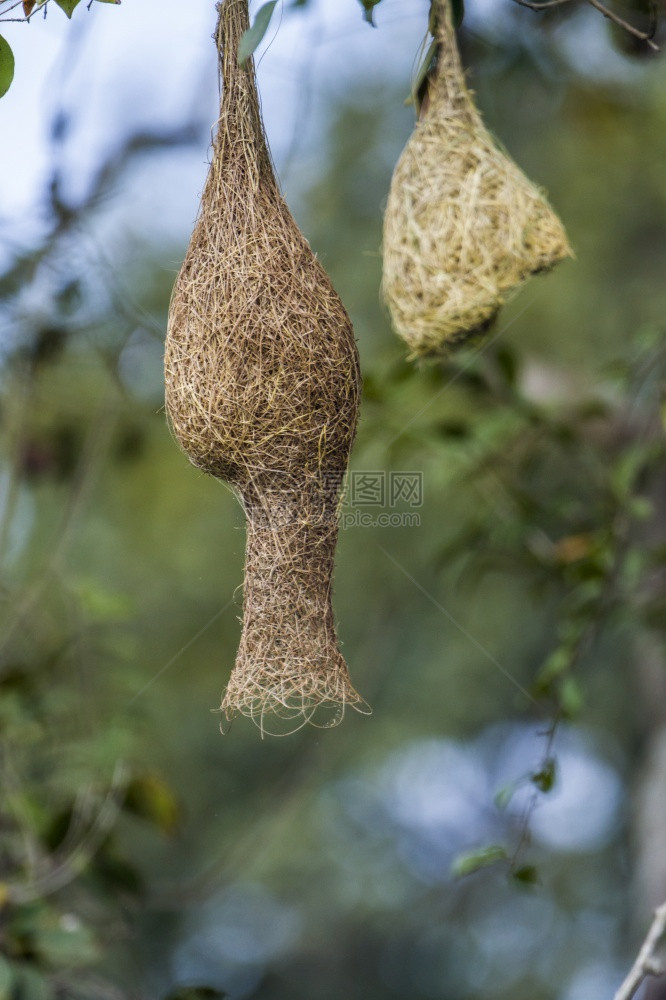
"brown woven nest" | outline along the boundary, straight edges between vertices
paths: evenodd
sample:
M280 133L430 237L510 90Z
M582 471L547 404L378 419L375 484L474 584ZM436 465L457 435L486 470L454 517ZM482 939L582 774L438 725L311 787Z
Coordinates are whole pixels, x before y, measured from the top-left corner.
M305 723L335 725L348 705L366 711L367 707L353 687L337 642L331 600L331 581L338 528L339 495L357 425L360 387L358 355L351 323L327 276L292 217L279 191L264 133L252 61L238 67L237 45L248 24L247 0L226 0L218 6L217 38L223 86L220 115L211 164L196 225L171 300L165 357L166 407L173 433L195 466L233 485L248 518L242 633L236 663L220 708L229 720L238 713L251 717L264 729L267 712L280 717L282 732Z
M563 227L542 193L495 143L483 123L466 86L455 37L448 0L433 0L437 57L421 116L394 170L385 216L383 243L383 291L396 331L409 344L412 356L434 354L488 327L507 297L531 275L548 270L572 253Z

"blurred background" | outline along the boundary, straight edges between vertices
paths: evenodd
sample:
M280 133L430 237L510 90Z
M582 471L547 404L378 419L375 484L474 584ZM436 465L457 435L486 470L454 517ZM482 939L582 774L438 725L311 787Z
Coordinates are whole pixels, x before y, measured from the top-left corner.
M666 280L666 61L582 3L538 14L503 0L469 0L460 39L469 79L489 126L532 179L546 188L568 231L577 259L526 285L485 341L441 362L409 364L380 302L381 218L393 166L414 124L406 100L427 27L428 0L380 0L370 27L357 0L280 2L257 59L267 131L286 198L353 317L364 371L364 405L351 469L387 490L348 498L337 560L334 604L353 683L375 710L370 718L349 711L340 727L266 739L244 718L221 736L215 711L234 662L242 600L243 517L229 490L191 467L171 439L164 418L161 362L169 296L197 212L218 100L213 3L80 4L70 22L52 3L28 25L2 24L16 57L16 78L0 105L0 550L2 559L0 653L0 997L15 1000L201 1000L223 996L261 1000L474 1000L608 1000L619 985L666 890L666 754L664 409ZM614 8L639 28L649 26L650 11L634 0ZM419 477L423 496L389 490L404 475ZM659 1000L666 991L656 980L639 996Z

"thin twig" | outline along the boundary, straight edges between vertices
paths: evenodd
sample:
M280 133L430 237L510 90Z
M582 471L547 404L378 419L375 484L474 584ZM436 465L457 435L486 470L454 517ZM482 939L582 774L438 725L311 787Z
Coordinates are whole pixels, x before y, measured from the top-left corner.
M605 17L609 19L614 23L619 26L638 39L646 42L653 51L659 51L659 47L653 42L652 37L653 31L648 33L639 30L608 8L598 0L586 0L589 4L601 13Z
M540 11L562 5L572 1L570 0L541 0L541 2L533 2L533 0L512 0L517 4L535 11Z
M659 46L652 40L656 29L656 19L649 33L641 31L607 7L601 0L585 0L604 16L636 38L646 43L655 52L659 52ZM539 12L571 2L571 0L513 0L517 5Z
M45 0L45 2L26 16L18 18L11 18L0 16L0 21L5 22L13 21L14 22L29 23L30 20L34 13L45 11L50 0ZM4 15L20 6L23 2L23 0L15 0L15 2L3 7L0 11L0 15ZM2 7L1 2L0 7Z
M515 871L519 866L519 860L523 851L531 842L531 826L533 816L543 792L539 787L532 783L532 789L518 823L518 835L516 844L509 860L510 871ZM553 748L562 720L562 714L558 712L553 719L548 729L543 734L546 738L546 745L536 773L545 772L551 762L554 764L553 753Z
M664 967L657 957L657 950L661 941L666 933L666 902L655 910L652 923L631 970L615 995L613 1000L632 1000L644 980L649 976L660 976L664 974Z

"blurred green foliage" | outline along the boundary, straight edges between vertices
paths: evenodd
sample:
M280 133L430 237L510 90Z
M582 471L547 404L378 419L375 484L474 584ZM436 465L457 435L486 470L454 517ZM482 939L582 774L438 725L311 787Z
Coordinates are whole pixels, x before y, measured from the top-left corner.
M441 362L409 367L379 302L381 210L392 166L411 125L401 88L368 90L336 108L317 176L301 206L300 221L355 319L366 392L353 470L420 471L425 486L419 525L351 527L342 533L334 598L354 682L375 708L371 720L349 714L337 731L304 730L286 740L265 742L241 720L221 739L213 709L233 663L239 628L243 551L242 517L231 492L190 467L170 438L161 408L160 353L173 269L186 244L165 247L133 238L122 193L86 208L89 230L118 215L117 268L110 272L102 253L73 254L79 230L56 212L49 238L7 264L0 278L3 366L0 544L4 563L0 643L0 999L191 1000L222 996L290 1000L419 997L560 998L592 963L605 968L611 982L628 947L623 920L629 876L622 809L612 813L593 845L554 846L533 824L567 784L567 741L580 734L579 759L600 762L624 783L638 766L646 722L636 693L636 649L645 636L663 646L663 497L665 349L666 93L661 65L619 85L552 71L556 51L536 65L519 36L499 50L478 36L465 39L476 68L473 83L489 121L527 171L547 186L570 231L579 259L529 287L507 309L490 338ZM515 744L520 766L495 764ZM607 780L598 766L591 789Z

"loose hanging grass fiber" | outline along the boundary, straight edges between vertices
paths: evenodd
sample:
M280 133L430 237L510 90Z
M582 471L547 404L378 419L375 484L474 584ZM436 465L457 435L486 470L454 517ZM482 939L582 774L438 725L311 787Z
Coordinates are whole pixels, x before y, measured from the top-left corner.
M172 431L194 465L232 485L248 517L242 633L237 658L220 710L230 719L239 712L254 719L264 732L267 713L279 716L281 732L311 722L329 726L340 721L347 705L366 712L368 708L352 686L337 641L331 601L331 581L338 528L339 495L357 425L360 385L358 355L351 323L326 274L293 219L281 195L264 134L252 60L238 67L238 42L248 26L248 0L222 0L216 34L223 86L219 123L198 219L171 299L165 357L166 405Z
M486 129L467 89L455 38L449 0L435 0L437 64L428 92L428 103L394 170L385 214L383 244L383 291L396 331L410 345L412 357L434 354L488 327L503 303L529 276L547 270L572 253L563 227L542 193L495 143Z

